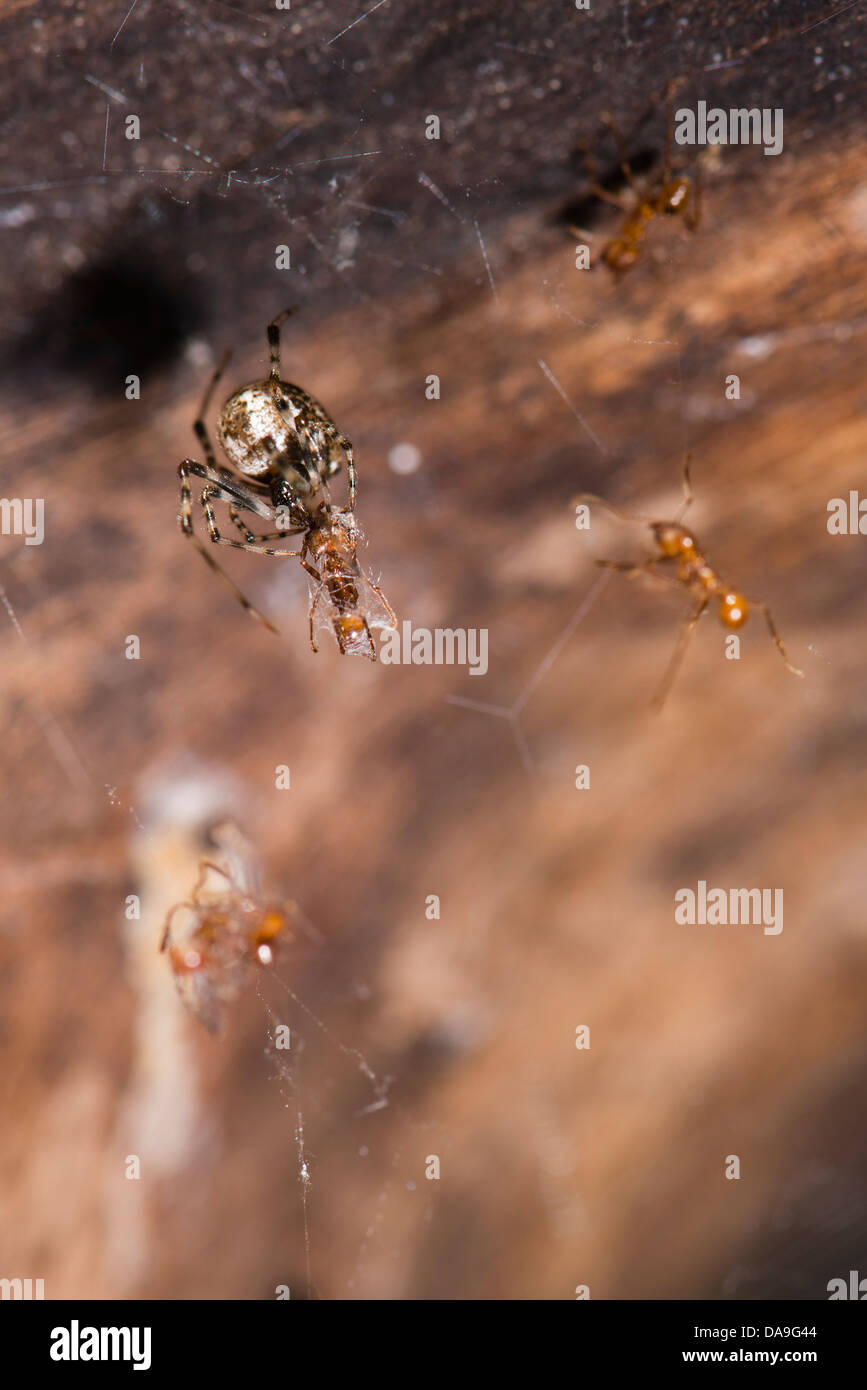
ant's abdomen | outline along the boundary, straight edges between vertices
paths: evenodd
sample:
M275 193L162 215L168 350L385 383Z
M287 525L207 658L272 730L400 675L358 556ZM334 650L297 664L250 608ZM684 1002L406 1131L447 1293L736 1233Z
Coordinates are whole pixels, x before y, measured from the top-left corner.
M609 244L604 253L604 259L609 268L616 271L622 271L632 267L639 259L644 233L643 227L636 229L632 229L629 234L619 238Z
M331 623L341 653L363 655L375 661L376 655L368 625L360 608L360 598L357 586L349 573L339 572L326 573L325 583L328 590L332 614Z
M342 570L329 573L326 566L325 581L333 606L341 613L352 613L357 612L359 604L359 597L358 588L350 576Z
M376 652L370 632L362 616L358 613L346 613L335 617L333 621L334 630L339 649L344 654L353 654L365 656L372 660L376 661Z

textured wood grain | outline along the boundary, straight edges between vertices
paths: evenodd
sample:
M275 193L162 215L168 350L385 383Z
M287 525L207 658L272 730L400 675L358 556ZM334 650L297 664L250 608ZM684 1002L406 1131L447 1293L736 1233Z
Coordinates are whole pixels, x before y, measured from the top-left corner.
M0 1273L45 1276L49 1296L264 1297L306 1285L295 1102L306 1124L313 1292L323 1297L570 1297L581 1282L597 1297L824 1297L827 1280L856 1266L866 1227L862 1141L851 1125L863 1082L864 538L827 535L826 502L864 485L867 206L858 11L803 34L822 7L630 5L582 18L555 6L386 5L338 43L326 43L356 13L330 4L259 22L216 7L140 5L111 49L121 12L99 3L80 16L5 4L6 56L3 232L11 299L4 330L3 495L46 498L45 545L0 540L0 580L21 626L2 631L2 1083L11 1120L0 1137ZM233 345L229 386L264 372L266 320L295 300L302 310L285 331L287 373L325 403L356 446L367 563L402 617L427 627L487 627L491 665L483 679L449 667L374 667L306 646L306 585L295 563L230 555L226 566L284 634L275 640L248 620L177 532L175 473L213 360ZM264 1003L294 1028L295 1091L267 1045L268 1016L254 990L216 1042L182 1023L151 1031L161 962L123 918L126 894L170 895L195 869L202 822L229 808L257 842L270 891L297 899L325 942L297 939L276 970L328 1032L268 979ZM624 124L633 152L660 149L661 110L635 125L673 70L686 74L690 99L786 107L786 152L732 149L705 163L705 221L693 238L674 222L652 228L645 261L623 281L577 269L561 210L586 193L575 149L607 108ZM791 679L757 621L744 630L741 662L724 661L721 629L706 619L664 713L647 710L683 610L676 595L612 578L574 631L570 624L596 579L593 556L641 553L640 527L575 532L569 498L587 488L654 516L673 508L684 448L692 449L696 528L719 571L769 602L805 681ZM675 926L673 892L702 878L719 885L784 887L785 930ZM176 823L172 791L206 779L200 818ZM389 470L389 449L404 440L421 450L421 468L407 477ZM516 720L450 703L451 695L512 710L527 695ZM618 220L587 208L595 252ZM144 1176L132 1196L121 1165L141 1148ZM121 131L133 106L147 129L133 151ZM446 138L426 143L423 120L440 111ZM292 245L293 272L274 270L274 246ZM129 372L142 374L142 400L123 399ZM741 1155L742 1181L723 1181L729 1153ZM591 1051L575 1051L577 1025L591 1026ZM274 767L286 763L292 790L274 790ZM441 1156L441 1181L424 1179L428 1154ZM429 374L441 376L441 400L424 400ZM427 895L441 896L441 920L425 919ZM141 660L124 659L128 634L141 638ZM573 788L581 763L591 766L591 790ZM729 374L740 375L741 400L724 399Z

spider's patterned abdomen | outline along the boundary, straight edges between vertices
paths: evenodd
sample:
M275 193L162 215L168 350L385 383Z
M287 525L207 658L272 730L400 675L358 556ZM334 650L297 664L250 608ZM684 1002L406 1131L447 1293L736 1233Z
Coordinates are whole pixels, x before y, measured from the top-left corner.
M339 433L324 408L306 392L293 384L281 381L274 387L266 381L248 385L235 392L226 402L219 416L218 438L231 464L243 475L262 478L282 476L309 510L314 510L321 500L322 484L340 470L342 453Z

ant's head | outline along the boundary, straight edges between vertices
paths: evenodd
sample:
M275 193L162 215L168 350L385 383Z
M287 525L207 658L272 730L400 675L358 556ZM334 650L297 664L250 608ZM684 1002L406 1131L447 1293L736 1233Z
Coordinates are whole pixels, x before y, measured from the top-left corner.
M264 912L253 935L252 943L258 960L263 964L270 964L273 958L271 944L285 929L287 925L287 916L279 907L268 907Z
M726 591L721 595L719 605L719 619L728 628L737 629L743 626L749 615L749 605L744 596L733 592Z
M169 948L169 958L172 970L175 976L181 978L194 975L206 966L207 958L206 952L198 945L187 942L182 944L172 943Z
M662 556L669 558L679 558L689 556L695 552L695 540L691 533L678 524L669 522L653 523L651 528Z
M665 214L674 214L682 211L689 197L690 191L690 181L685 175L674 179L665 184L661 192L660 199Z

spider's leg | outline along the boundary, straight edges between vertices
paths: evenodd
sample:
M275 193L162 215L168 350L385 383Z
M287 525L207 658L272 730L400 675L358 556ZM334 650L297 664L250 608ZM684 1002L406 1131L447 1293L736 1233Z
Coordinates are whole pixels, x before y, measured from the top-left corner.
M297 306L291 306L283 311L268 325L267 332L271 364L269 381L273 389L280 382L280 328L285 321L297 311Z
M246 524L240 515L238 509L235 504L229 504L229 517L233 523L240 531L248 545L261 541L279 539L284 536L302 534L308 529L306 525L268 533L253 533Z
M190 477L197 477L215 485L228 495L237 506L269 520L273 520L274 512L268 491L254 482L242 481L230 474L228 470L207 467L191 459L186 459L179 465L180 495L181 506L179 520L182 530L188 535L192 529L192 495L189 481Z
M278 630L244 595L195 533L193 522L192 493L190 483L190 475L207 478L219 478L219 475L192 460L187 460L179 466L180 494L179 520L182 531L194 544L204 560L229 588L240 604L270 631L277 634ZM233 501L270 518L271 510L262 500L245 493L243 486L239 485L230 494ZM218 485L227 490L229 486L221 481Z
M230 590L242 607L250 613L270 632L279 635L279 631L246 597L195 534L190 532L190 537L204 560Z
M322 477L321 482L321 492L328 510L332 511L332 505L330 489L326 480Z
M336 438L339 445L343 450L346 458L349 486L349 511L354 512L356 503L357 477L354 461L352 443L344 436L340 435Z
M178 519L182 532L188 536L193 536L194 532L193 523L193 515L192 492L189 479L191 471L188 463L183 463L178 467L180 495Z
M769 633L786 665L787 669L796 676L803 678L805 673L790 662L783 642L775 626L769 607L763 601L748 599L749 603L758 608L764 613Z
M301 551L289 551L227 538L222 536L217 526L212 500L229 501L233 500L231 493L226 493L221 484L209 484L203 488L200 501L205 517L210 539L215 544L220 544L245 551L277 557L291 558L300 556Z
M688 614L682 624L671 660L661 683L651 703L657 711L661 709L668 694L686 651L690 639L698 622L708 607L709 599L705 597L700 600L692 613Z
M216 387L223 374L231 356L231 351L227 350L224 354L213 375L205 393L193 426L194 431L202 446L208 463L213 468L217 467L215 452L209 436L204 418L209 408L212 397Z

